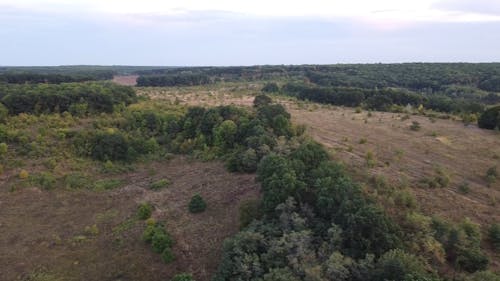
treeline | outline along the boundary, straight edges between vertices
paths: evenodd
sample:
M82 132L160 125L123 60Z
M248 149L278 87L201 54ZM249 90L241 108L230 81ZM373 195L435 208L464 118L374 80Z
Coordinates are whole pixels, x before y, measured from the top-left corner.
M416 107L423 105L425 108L443 112L456 113L481 113L484 109L484 103L473 101L462 98L452 98L443 94L421 94L402 89L393 89L389 88L375 89L370 89L347 87L320 87L294 83L289 83L282 86L282 93L295 97L299 99L342 106L349 106L353 107L362 106L366 107L367 109L385 111L398 110L394 106L403 107L409 105Z
M108 113L113 112L114 106L131 104L137 101L137 97L133 88L124 86L117 85L113 83L64 83L62 84L26 84L20 85L4 84L0 84L0 101L7 109L10 114L28 113L32 114L51 113L61 113L67 111L72 113L81 115L89 113L107 112Z
M149 86L154 87L181 86L190 86L203 85L213 83L210 77L206 75L194 74L179 74L177 75L144 75L140 76L137 80L137 86L145 87Z
M472 86L481 90L498 92L500 88L500 64L496 63L486 64L454 63L405 63L403 64L378 64L318 66L307 70L307 78L314 83L323 86L338 86L368 88L381 87L399 87L421 91L425 90L436 91L444 90L447 85L455 85Z
M141 75L179 75L187 73L209 76L212 80L216 78L226 81L286 80L299 81L306 80L319 86L332 87L352 87L369 89L393 87L425 92L443 92L454 86L466 86L477 91L500 92L500 63L405 63L403 64L349 64L327 65L276 65L229 67L201 67L161 68L138 71Z
M56 84L74 82L96 81L101 80L108 80L112 79L114 75L112 71L101 71L97 72L76 74L67 75L69 74L45 74L28 72L18 73L8 73L0 74L0 83L20 84L31 83L29 84L43 83Z

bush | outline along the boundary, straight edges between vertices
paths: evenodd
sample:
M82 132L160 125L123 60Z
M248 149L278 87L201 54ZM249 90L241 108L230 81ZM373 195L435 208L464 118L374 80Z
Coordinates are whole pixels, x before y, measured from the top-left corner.
M173 277L170 281L195 281L192 276L191 274L181 273L183 274L178 274Z
M156 181L150 184L150 189L154 190L158 190L168 186L171 183L166 179L162 179L157 181Z
M458 191L463 194L468 194L470 192L470 188L468 182L465 181L461 183L458 187Z
M486 270L489 264L489 260L487 256L477 247L471 248L464 248L459 250L459 254L456 261L458 266L462 269L469 272L475 272L481 270Z
M413 121L411 126L410 127L411 130L415 131L419 131L421 128L420 123L416 121Z
M489 238L493 246L496 250L500 250L500 224L498 223L494 224L492 224L489 230Z
M147 225L147 226L143 233L142 238L143 241L149 243L151 243L153 238L156 233L165 233L164 229L162 228L164 227L159 224L154 224L150 225Z
M55 187L57 180L51 173L47 172L40 172L42 173L35 174L30 177L30 180L31 184L35 185L43 189L48 190L52 189Z
M8 146L7 144L2 142L1 144L0 142L0 157L2 157L6 154L8 150Z
M29 177L29 173L27 171L23 169L23 170L20 171L18 175L19 178L22 179L27 179Z
M152 212L153 208L151 204L147 203L143 203L139 205L137 213L138 218L142 220L145 220L151 217Z
M486 179L489 185L493 184L497 180L499 175L496 166L489 168L486 173Z
M76 189L85 188L91 186L92 186L91 180L86 176L83 174L75 172L76 173L72 173L65 175L63 180L66 187L72 189Z
M162 257L163 262L167 263L167 264L173 261L174 261L175 258L173 252L172 253L172 248L168 247L166 247L161 254L161 259Z
M97 191L101 191L114 189L120 186L124 183L123 180L119 179L102 179L104 180L99 180L95 182L92 188Z
M151 241L152 248L155 253L163 253L166 248L170 248L173 244L173 241L169 234L164 231L155 231Z
M198 194L195 194L191 199L188 206L190 212L193 213L199 213L205 211L207 205L203 198Z
M129 142L123 134L115 132L101 132L95 135L91 141L91 156L95 159L103 161L112 160L127 160L131 158L129 154L130 146Z

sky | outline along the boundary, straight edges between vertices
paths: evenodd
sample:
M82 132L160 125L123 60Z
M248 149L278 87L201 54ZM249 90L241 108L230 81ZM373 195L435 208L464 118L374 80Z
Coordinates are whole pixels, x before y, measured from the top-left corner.
M425 62L500 62L500 0L309 0L305 1L285 0L84 0L0 0L0 65L149 65L179 66L223 65L298 64Z

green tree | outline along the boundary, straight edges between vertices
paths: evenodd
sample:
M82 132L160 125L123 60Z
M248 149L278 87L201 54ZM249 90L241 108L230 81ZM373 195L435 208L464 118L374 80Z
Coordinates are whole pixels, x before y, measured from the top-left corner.
M191 213L199 213L205 211L207 205L203 198L199 194L195 194L191 199L189 203L188 208Z
M225 120L225 121L221 123L218 127L216 127L214 132L216 145L217 145L224 149L233 148L235 145L237 130L237 126L235 122L231 120Z

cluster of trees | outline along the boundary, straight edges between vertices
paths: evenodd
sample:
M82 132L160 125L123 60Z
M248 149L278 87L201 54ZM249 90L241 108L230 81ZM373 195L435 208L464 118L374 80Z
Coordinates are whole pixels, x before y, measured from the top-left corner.
M108 113L113 112L115 106L122 105L127 105L137 101L137 97L135 91L130 87L117 85L113 83L97 83L74 83L52 84L26 84L22 85L0 84L0 101L8 110L10 114L29 113L35 114L48 113L61 113L67 111L76 114L80 114L104 112Z
M417 107L422 104L425 108L443 112L464 113L481 113L484 108L483 104L461 98L452 98L442 94L421 94L402 89L383 88L381 89L370 89L347 87L320 87L294 83L288 83L281 88L282 92L288 95L296 97L303 100L309 100L315 102L354 107L359 106L363 106L369 109L384 111L389 111L395 106L402 106L411 105Z
M233 106L222 106L208 109L201 107L189 107L185 113L167 113L159 111L129 109L122 113L123 118L114 119L112 124L104 124L101 129L78 132L72 140L79 154L88 156L101 161L132 161L141 155L156 154L163 151L173 153L194 154L205 159L221 158L225 160L230 171L252 172L256 170L258 161L270 152L282 148L281 142L289 142L302 132L291 125L289 113L280 104L272 104L268 97L257 103L254 112ZM113 126L118 129L105 129Z
M203 85L213 83L210 77L206 75L196 74L174 74L170 75L143 75L137 78L137 86L147 87L148 86L156 87L177 86L188 86Z
M494 129L500 129L500 106L497 106L490 108L483 113L478 121L478 126L481 128L493 130Z
M27 83L31 84L42 83L56 84L74 82L96 81L101 80L108 80L112 79L114 75L112 71L101 71L99 72L86 73L67 75L69 74L61 74L53 73L47 74L30 72L26 72L16 73L18 72L0 74L0 83L23 84Z
M423 259L403 251L402 233L398 226L391 221L377 205L365 196L358 185L351 181L339 165L329 161L326 151L315 142L307 142L285 155L269 154L260 161L257 174L262 186L262 199L260 207L265 213L262 218L256 218L250 225L235 236L225 242L223 258L214 280L376 280L440 280L435 273L429 272Z

